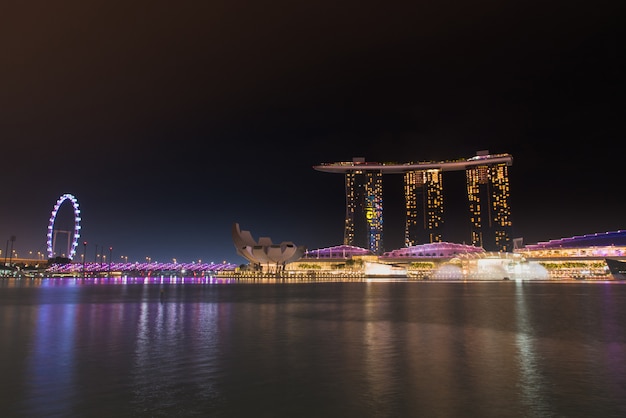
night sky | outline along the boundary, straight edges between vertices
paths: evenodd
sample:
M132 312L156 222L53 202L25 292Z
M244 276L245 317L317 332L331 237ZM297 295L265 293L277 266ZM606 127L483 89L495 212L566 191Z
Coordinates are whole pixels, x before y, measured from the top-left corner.
M236 1L56 1L4 3L0 19L0 129L3 187L0 202L0 245L4 256L6 240L13 236L19 257L45 250L48 219L56 200L67 192L77 197L82 213L82 241L88 241L87 258L92 260L96 245L112 249L113 262L126 255L129 260L245 262L236 252L230 236L234 221L256 238L265 236L313 249L342 244L345 203L343 176L315 171L313 165L362 157L376 162L442 160L471 157L479 150L512 154L514 161L510 170L514 237L528 244L571 236L626 228L623 205L626 74L624 1L385 1L246 2ZM462 173L443 177L449 211L447 241L468 242ZM399 178L385 178L386 225L401 228ZM384 237L387 250L402 246L401 235Z

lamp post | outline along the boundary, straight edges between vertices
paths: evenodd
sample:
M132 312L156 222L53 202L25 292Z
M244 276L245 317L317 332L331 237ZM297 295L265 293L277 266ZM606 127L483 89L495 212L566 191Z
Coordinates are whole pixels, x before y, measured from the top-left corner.
M150 257L146 257L146 267L145 271L146 275L150 276L151 274L150 263L151 259Z
M16 236L14 235L10 237L11 245L11 251L10 255L9 264L13 263L12 262L13 254L13 244L15 241L16 240Z
M111 272L112 252L112 246L110 246L109 249L109 255L108 272L109 277Z
M83 278L84 278L86 273L85 268L86 259L86 255L87 241L84 241L83 244L84 249L83 252L83 264L82 268L83 272Z

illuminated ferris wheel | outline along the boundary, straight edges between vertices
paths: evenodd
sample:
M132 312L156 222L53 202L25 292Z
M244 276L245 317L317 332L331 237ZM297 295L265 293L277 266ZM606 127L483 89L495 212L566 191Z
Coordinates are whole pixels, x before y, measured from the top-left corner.
M67 237L67 248L66 257L72 260L75 255L81 228L80 223L80 212L77 199L72 194L63 194L57 201L51 213L51 216L49 222L47 236L47 248L48 258L51 259L55 257L54 249L57 242L57 238L59 234L65 234ZM59 230L54 228L57 215L60 207L66 200L72 203L74 214L74 226L73 230Z

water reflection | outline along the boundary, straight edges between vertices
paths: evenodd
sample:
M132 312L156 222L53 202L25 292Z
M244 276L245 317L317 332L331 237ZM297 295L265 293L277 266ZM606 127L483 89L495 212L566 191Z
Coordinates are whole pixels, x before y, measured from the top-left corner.
M524 292L524 286L522 282L517 282L515 300L516 326L515 339L520 375L519 381L517 385L521 393L521 400L532 416L542 417L545 416L551 416L549 406L545 401L544 396L548 389L545 384L544 379L540 372L540 365L538 364L533 328L533 323L529 315Z
M26 398L40 399L41 403L29 405L32 416L61 415L71 407L71 396L76 390L75 382L73 378L76 364L75 353L72 347L76 331L74 321L76 314L76 304L62 305L51 303L43 293L32 329L33 346L29 353L27 367L25 371L25 384Z
M201 393L205 397L218 397L213 376L218 368L218 326L220 315L228 312L228 308L219 309L219 305L212 303L176 303L180 296L182 289L168 288L163 299L158 303L145 297L142 299L150 301L141 303L137 318L137 330L134 350L131 356L133 363L130 370L133 392L133 402L137 409L150 413L170 411L177 413L175 408L180 398L184 398L187 392ZM180 380L184 375L185 385L180 385Z
M396 404L397 396L400 391L397 385L401 384L400 379L394 379L398 370L394 361L394 356L396 348L397 338L391 317L380 316L385 313L390 312L392 299L389 294L393 286L370 285L366 289L365 300L363 306L363 315L366 320L363 323L364 329L362 341L362 345L364 352L362 368L364 372L366 386L363 389L363 403L366 408L375 413L384 416L396 415L397 412L391 407Z
M602 288L601 306L602 314L601 328L605 344L601 346L604 349L596 354L599 360L603 362L603 371L598 378L600 381L605 374L607 377L607 389L609 398L614 399L622 399L626 398L626 385L624 385L626 373L626 341L624 341L624 331L626 327L624 323L623 310L623 305L626 301L621 294L617 294L614 289L610 284L605 284ZM602 382L598 382L598 386L602 386Z
M91 285L129 285L140 284L151 285L206 284L230 284L239 283L239 280L232 278L219 278L211 276L203 277L168 277L164 276L154 277L131 277L124 276L120 277L74 277L70 278L56 277L31 278L9 279L0 279L0 288L5 287L47 287L60 286L67 287Z
M489 417L568 416L623 416L626 412L626 330L622 323L626 313L626 287L615 284L492 282L387 282L238 284L120 283L42 280L38 282L0 283L0 354L4 358L0 386L4 395L0 408L6 416L259 416L286 417L472 416Z

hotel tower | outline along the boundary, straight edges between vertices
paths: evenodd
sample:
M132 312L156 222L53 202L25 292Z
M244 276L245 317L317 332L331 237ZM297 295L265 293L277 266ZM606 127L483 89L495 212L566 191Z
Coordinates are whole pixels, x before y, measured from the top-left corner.
M444 206L443 172L465 170L470 234L468 238L472 244L493 251L512 252L510 196L508 169L512 164L512 157L509 153L492 155L487 151L479 151L475 157L450 161L409 163L380 163L366 162L364 158L355 158L350 162L327 163L312 167L318 171L345 174L346 210L344 236L344 244L367 248L377 255L383 251L383 199L382 174L402 174L404 182L405 221L404 242L406 247L421 244L443 241Z

